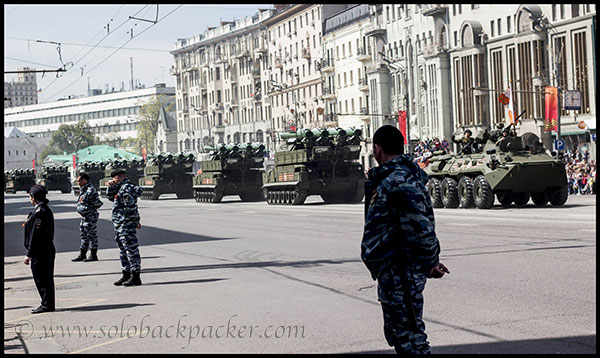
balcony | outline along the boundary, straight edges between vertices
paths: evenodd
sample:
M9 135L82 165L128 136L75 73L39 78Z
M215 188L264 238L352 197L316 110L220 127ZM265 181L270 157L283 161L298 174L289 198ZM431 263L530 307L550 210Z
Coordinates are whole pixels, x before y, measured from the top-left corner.
M323 123L325 127L338 127L337 114L333 113L328 113L324 115L324 121Z
M323 92L322 99L325 100L332 100L336 98L335 89L334 87L325 87L323 88Z
M250 54L249 50L245 49L243 49L235 54L234 57L235 58L237 59L245 57L250 57Z
M172 65L170 69L170 74L175 76L176 75L180 74L181 72L178 66Z
M262 97L261 93L256 93L258 94L254 94L253 98L255 102L262 102Z
M368 84L367 79L363 77L358 80L358 86L360 91L367 92L369 91L369 87Z
M328 58L325 58L321 60L321 67L320 71L325 73L330 72L332 72L334 69L334 62L332 59Z
M231 84L232 83L237 83L238 81L238 75L236 74L231 74L229 79L230 79Z
M311 57L310 48L303 48L302 51L302 57L306 59L310 59Z
M448 6L447 5L437 4L425 4L421 9L421 14L424 16L443 16L445 15L448 8Z
M252 70L252 73L253 77L259 77L260 79L261 75L261 70L256 68Z
M381 26L383 25L377 24L378 25L372 24L374 25L369 25L365 30L365 36L382 36L386 34L386 29Z
M371 54L364 48L362 47L357 49L357 59L362 62L366 62L371 60Z
M275 68L282 68L283 66L283 65L280 58L276 58L275 61Z

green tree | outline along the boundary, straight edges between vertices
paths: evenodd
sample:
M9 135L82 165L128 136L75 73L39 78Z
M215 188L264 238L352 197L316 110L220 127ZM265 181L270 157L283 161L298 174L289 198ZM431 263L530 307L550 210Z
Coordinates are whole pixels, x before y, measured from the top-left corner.
M41 153L42 161L50 154L59 154L76 152L80 149L93 145L95 142L95 137L88 124L84 119L72 125L65 124L60 125L57 131L52 134L49 144Z
M140 107L139 114L141 119L138 125L138 145L145 147L148 153L154 153L154 146L160 118L160 109L164 107L167 112L172 111L175 107L175 96L171 96L163 94L152 96L152 99Z

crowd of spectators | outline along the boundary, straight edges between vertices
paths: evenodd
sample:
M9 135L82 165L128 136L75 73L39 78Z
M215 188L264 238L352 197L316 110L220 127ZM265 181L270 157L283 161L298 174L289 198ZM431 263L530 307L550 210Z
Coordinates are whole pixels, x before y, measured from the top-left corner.
M445 147L443 146L441 141L437 138L427 140L423 140L414 146L413 151L414 161L421 167L426 167L428 164L428 159L432 156L434 151L442 151L445 153L451 153L450 144Z
M590 160L588 151L582 151L578 148L574 151L570 150L564 151L564 158L566 165L566 170L570 195L577 195L596 194L596 160L594 159Z

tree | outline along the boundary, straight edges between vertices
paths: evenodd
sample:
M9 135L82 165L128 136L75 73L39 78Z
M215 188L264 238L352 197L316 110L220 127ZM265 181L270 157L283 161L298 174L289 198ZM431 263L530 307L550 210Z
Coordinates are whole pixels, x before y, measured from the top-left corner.
M65 124L60 125L57 131L53 133L50 141L47 147L41 152L42 160L45 160L46 156L50 154L58 154L75 152L77 154L78 150L85 147L93 145L95 141L95 137L88 124L84 119L72 125ZM77 157L76 159L76 168L77 166Z
M138 125L138 144L146 148L147 152L152 153L154 152L154 146L160 118L160 110L164 107L167 112L172 111L175 107L175 97L163 94L159 94L152 97L150 101L141 106L139 112L141 119Z

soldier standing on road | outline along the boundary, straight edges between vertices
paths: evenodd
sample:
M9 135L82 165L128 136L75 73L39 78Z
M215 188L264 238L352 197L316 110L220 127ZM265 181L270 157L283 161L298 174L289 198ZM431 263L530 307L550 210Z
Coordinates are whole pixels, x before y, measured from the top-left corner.
M426 188L427 175L403 153L404 138L398 129L389 125L378 128L373 137L373 150L378 166L370 170L365 185L365 225L361 248L361 258L371 273L372 278L378 281L378 299L382 306L384 321L384 334L389 345L394 347L397 353L431 353L422 317L423 311L423 292L427 278L439 278L450 271L439 261L440 247L435 231L434 216L431 201Z
M72 262L82 261L86 262L98 260L97 253L98 248L97 227L97 223L99 215L98 210L103 204L99 197L97 190L89 181L89 174L81 172L76 180L81 189L77 204L77 212L82 216L80 224L81 239L79 256L71 260ZM90 248L90 256L86 258L88 247Z
M142 284L140 277L141 266L141 262L136 234L136 230L141 228L140 217L137 205L137 199L143 192L142 188L130 182L126 175L125 171L117 169L111 173L112 180L108 181L107 198L113 202L112 219L115 230L115 238L120 250L120 255L121 267L123 276L117 281L113 283L118 286L136 286Z
M39 313L55 311L54 263L56 251L53 243L54 231L54 220L53 213L47 205L49 201L46 198L47 191L45 187L41 185L33 185L29 191L30 197L30 201L35 207L34 211L29 213L27 220L23 223L24 231L24 244L27 251L24 261L25 266L31 264L31 270L36 287L41 298L41 305L32 311L33 314Z

